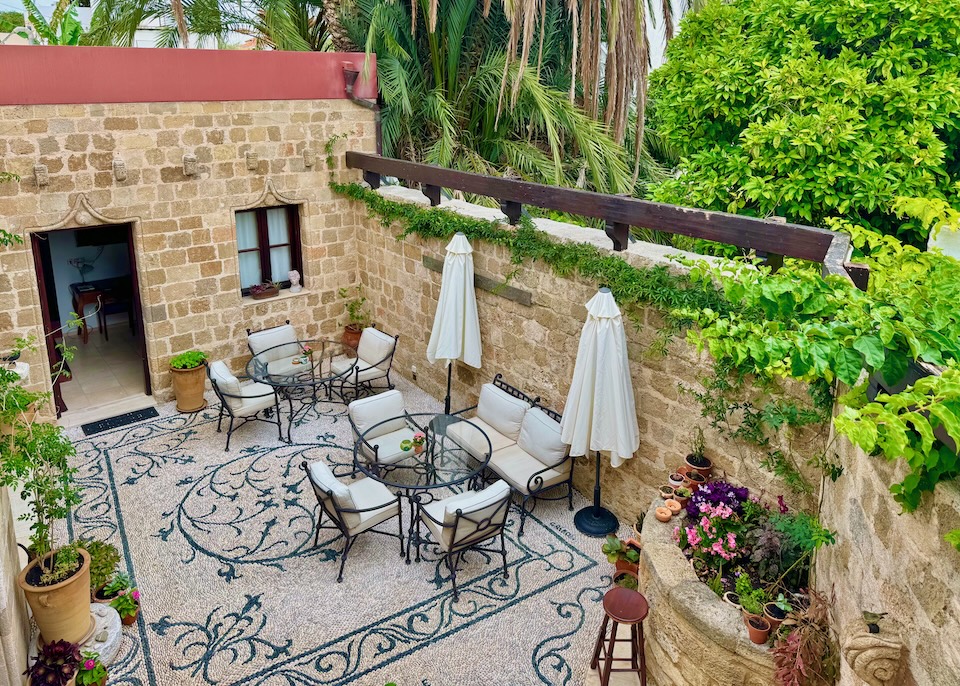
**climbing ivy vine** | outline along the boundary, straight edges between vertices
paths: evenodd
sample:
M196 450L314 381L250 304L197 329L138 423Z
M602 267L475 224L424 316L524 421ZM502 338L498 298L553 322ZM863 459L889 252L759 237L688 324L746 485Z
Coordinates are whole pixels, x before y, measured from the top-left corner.
M799 471L798 457L771 440L780 430L827 423L839 382L850 388L837 399L842 409L833 427L867 452L905 461L910 472L890 490L906 511L917 509L924 494L960 474L957 455L943 443L960 444L960 289L960 262L935 252L924 252L844 221L830 220L831 228L850 233L859 260L871 266L871 281L865 293L840 276L821 276L819 266L791 259L776 274L750 260L716 262L690 261L687 275L672 274L664 267L642 269L591 245L556 242L525 219L516 229L438 209L391 201L359 184L331 184L335 191L362 202L386 225L397 223L402 227L399 239L411 235L444 240L460 230L469 238L507 247L515 264L542 261L561 276L575 275L609 287L627 316L639 325L641 308L652 305L664 314L660 345L679 333L714 358L716 375L695 393L706 418L730 436L753 443L766 450L765 465L798 491L810 490ZM945 368L941 375L927 377L900 392L867 398L869 378L881 378L889 386L898 383L912 362L928 362ZM924 201L900 201L899 211L923 222L955 217ZM843 471L825 444L808 459L835 480ZM776 391L784 378L810 384L806 404ZM779 399L760 402L736 399L759 390ZM947 540L960 550L959 530L948 533Z

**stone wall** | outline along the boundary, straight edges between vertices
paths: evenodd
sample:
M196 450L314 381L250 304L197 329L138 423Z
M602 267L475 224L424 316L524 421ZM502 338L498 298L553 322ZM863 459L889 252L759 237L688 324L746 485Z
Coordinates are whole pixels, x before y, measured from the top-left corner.
M721 600L700 580L671 536L677 519L662 523L655 519L654 509L663 502L657 499L649 508L642 530L642 551L638 574L641 588L651 607L645 623L645 644L650 676L655 684L665 686L768 686L773 683L773 660L769 648L752 643L739 611Z
M484 290L477 289L483 356L480 371L458 363L453 374L453 408L475 404L481 384L501 372L507 381L542 399L544 404L562 411L573 373L586 302L596 293L597 285L575 277L558 277L544 264L513 265L506 248L474 242L475 273L501 283L511 273L510 286L530 294L531 305ZM757 467L759 456L720 438L700 416L697 401L679 394L678 384L700 388L700 379L711 370L707 353L700 355L682 339L670 342L666 356L649 352L660 325L659 315L651 309L638 312L638 327L627 321L627 338L641 439L637 456L616 470L604 462L601 476L604 502L628 525L647 509L659 486L666 483L668 472L682 463L697 424L707 429L707 451L718 471L731 479L774 494L787 492L770 474ZM440 399L445 394L446 367L428 365L426 348L439 295L441 274L424 266L424 259L443 260L446 243L411 236L398 243L399 227L384 228L378 220L368 216L366 207L356 204L359 271L380 328L401 336L394 367L407 378L417 369L417 384ZM602 232L547 220L535 220L539 228L560 239L592 243L608 251L611 243ZM664 265L677 266L667 256L678 251L638 242L619 255L638 267ZM575 484L582 493L591 493L594 485L593 457L580 459L575 469ZM457 201L442 203L451 210L487 219L503 218L500 212ZM383 187L380 193L402 201L427 203L423 195L411 189Z
M196 347L242 371L247 358L245 328L258 329L291 320L303 337L335 333L343 308L336 289L356 283L357 268L353 209L331 193L324 146L333 136L346 135L336 149L375 150L373 113L347 100L315 100L0 106L0 170L20 175L20 182L0 183L0 211L5 228L25 238L24 245L0 250L0 291L6 304L0 311L0 349L8 349L16 336L43 335L37 281L28 234L64 228L79 228L111 223L132 223L152 385L160 399L170 398L169 357ZM300 205L304 291L258 302L240 295L234 211L276 204ZM26 358L43 370L48 364L39 351ZM184 173L195 159L195 174ZM123 163L125 178L114 162ZM339 153L335 166L344 164Z
M960 527L960 489L956 483L940 484L915 513L903 514L887 489L905 476L902 463L868 456L842 438L837 444L845 474L835 483L825 484L821 514L824 524L837 532L837 544L821 550L816 565L818 587L834 601L833 620L844 652L841 685L940 686L960 683L960 554L942 539L946 532ZM877 635L866 634L861 611L888 612ZM896 644L904 646L899 659L893 659Z
M5 487L0 487L0 686L20 686L23 682L21 674L26 667L27 655L27 647L30 635L30 623L25 599L16 582L21 566L16 543L15 522L11 507L9 490Z

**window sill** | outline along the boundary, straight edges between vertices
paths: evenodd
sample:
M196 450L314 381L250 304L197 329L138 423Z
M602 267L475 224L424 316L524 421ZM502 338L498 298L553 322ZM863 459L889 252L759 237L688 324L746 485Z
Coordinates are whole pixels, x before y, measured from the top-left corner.
M288 289L284 289L276 296L268 298L259 299L255 299L251 296L241 296L241 306L247 306L279 301L292 298L297 298L308 295L311 292L305 288L295 294Z

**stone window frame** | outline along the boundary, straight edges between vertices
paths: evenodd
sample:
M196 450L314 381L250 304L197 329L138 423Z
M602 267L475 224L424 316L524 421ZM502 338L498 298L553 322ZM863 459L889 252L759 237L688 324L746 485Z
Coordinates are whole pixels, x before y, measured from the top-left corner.
M254 249L240 250L237 243L238 268L239 277L239 254L255 250L259 253L261 276L261 283L271 281L279 283L282 289L288 289L291 284L288 278L278 279L272 274L270 266L270 248L275 246L269 246L267 219L267 211L273 209L286 209L291 255L291 268L297 270L303 279L301 217L301 203L287 203L276 205L262 205L254 207L240 208L234 210L234 240L238 241L238 234L237 217L240 213L251 212L255 214L257 225L258 247ZM241 288L241 296L250 296L250 287Z

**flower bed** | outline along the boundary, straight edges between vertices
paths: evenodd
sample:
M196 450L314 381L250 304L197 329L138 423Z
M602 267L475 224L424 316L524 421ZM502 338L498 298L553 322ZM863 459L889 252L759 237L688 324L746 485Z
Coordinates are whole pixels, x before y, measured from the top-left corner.
M686 503L686 518L673 529L673 538L690 561L698 577L719 596L726 596L731 603L741 605L747 614L767 617L774 630L795 605L803 605L813 553L820 547L834 542L833 534L821 526L818 518L798 510L791 510L780 495L776 509L761 502L759 497L750 495L749 489L718 480L701 486Z

